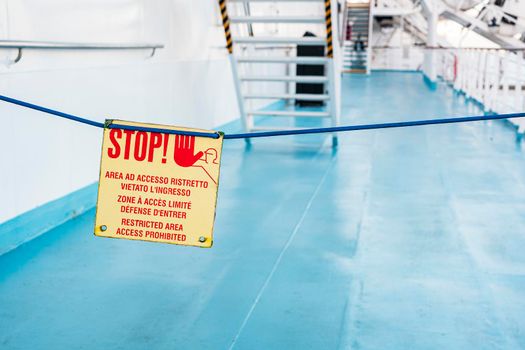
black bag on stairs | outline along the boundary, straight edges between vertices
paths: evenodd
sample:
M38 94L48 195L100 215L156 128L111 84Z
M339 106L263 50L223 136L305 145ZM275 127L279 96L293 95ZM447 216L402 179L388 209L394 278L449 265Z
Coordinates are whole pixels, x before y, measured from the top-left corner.
M323 57L325 54L325 49L323 45L309 46L311 45L297 45L297 57ZM324 76L324 65L312 65L296 64L296 76ZM298 83L296 85L296 94L324 94L324 83ZM295 104L301 106L322 106L324 101L295 100ZM316 37L312 32L306 32L302 37Z

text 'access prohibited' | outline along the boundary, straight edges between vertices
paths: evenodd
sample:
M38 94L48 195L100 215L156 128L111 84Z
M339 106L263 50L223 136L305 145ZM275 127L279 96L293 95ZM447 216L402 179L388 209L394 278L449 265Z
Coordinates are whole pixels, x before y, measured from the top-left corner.
M118 126L202 132L209 133L211 131L123 121L108 121L112 127L104 129L95 229L95 235L99 236L204 247L211 247L213 242L213 229L215 214L223 137L215 138L123 129Z

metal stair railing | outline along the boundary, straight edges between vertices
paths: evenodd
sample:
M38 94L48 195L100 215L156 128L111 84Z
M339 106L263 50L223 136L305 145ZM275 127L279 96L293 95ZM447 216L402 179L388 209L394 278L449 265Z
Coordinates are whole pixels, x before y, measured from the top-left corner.
M368 74L370 71L370 53L372 29L372 15L370 2L347 2L345 8L345 15L346 23L344 24L345 34L345 39L343 47L343 53L342 68L343 72L356 73L364 73ZM361 44L364 46L364 50L355 50L356 40L358 36L361 40ZM350 29L350 36L347 35Z
M234 82L239 111L245 132L282 129L288 128L279 126L255 125L255 117L275 118L310 118L329 119L333 127L339 125L339 106L336 88L336 71L334 65L334 57L332 19L338 13L332 13L332 9L337 7L337 0L218 0ZM261 10L254 16L250 10L250 3L266 3L303 2L324 5L324 13L317 15L261 15ZM281 25L306 27L313 25L323 25L326 37L299 37L287 36L257 35L257 25ZM311 101L322 101L325 106L324 111L311 111L298 108L279 110L267 110L253 107L253 101L261 103L273 100L291 103L296 100ZM316 76L299 76L290 73L296 64L305 65L324 65L324 75ZM325 46L325 57L296 56L294 50L297 45ZM323 84L325 92L318 94L292 92L294 83L308 83ZM251 91L249 83L283 83L285 92L257 90ZM240 14L230 15L228 7L230 3L242 4L244 11ZM232 32L231 26L248 26L248 35L236 35L238 31ZM333 133L333 145L337 144L337 137ZM263 74L267 69L273 74ZM277 71L284 66L284 72ZM274 55L267 55L269 51Z

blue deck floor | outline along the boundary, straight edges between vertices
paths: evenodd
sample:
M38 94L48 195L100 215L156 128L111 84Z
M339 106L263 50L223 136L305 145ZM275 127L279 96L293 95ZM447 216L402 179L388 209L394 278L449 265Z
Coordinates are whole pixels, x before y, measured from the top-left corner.
M94 209L0 258L0 349L275 349L525 349L525 158L512 130L502 122L480 122L476 123L358 132L341 135L338 152L333 152L328 139L320 136L275 138L255 141L251 149L245 149L243 141L226 141L224 148L214 247L209 250L93 237ZM400 73L377 73L344 78L343 124L480 114L478 108L442 85L435 92L425 87L420 74Z

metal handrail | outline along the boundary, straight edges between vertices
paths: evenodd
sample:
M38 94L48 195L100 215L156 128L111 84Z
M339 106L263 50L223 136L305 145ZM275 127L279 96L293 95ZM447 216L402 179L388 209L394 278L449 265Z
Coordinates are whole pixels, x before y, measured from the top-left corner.
M17 49L18 51L17 57L14 59L13 63L17 63L21 60L24 49L45 50L147 50L145 49L152 50L150 57L154 56L157 49L164 48L164 45L160 44L140 43L136 44L130 43L117 43L113 44L97 43L81 43L59 42L37 41L13 40L0 40L0 49Z
M344 45L344 41L346 40L346 35L348 16L348 7L346 6L346 2L345 0L344 5L341 5L342 8L343 14L342 24L338 22L338 27L340 31L339 34L339 42L341 49ZM339 21L339 14L337 17Z
M434 46L428 46L424 45L415 45L411 47L414 48L433 50L457 50L474 51L478 50L497 51L509 51L513 52L520 51L525 51L525 48L517 47L456 47ZM402 47L386 46L372 46L372 49L399 49Z

